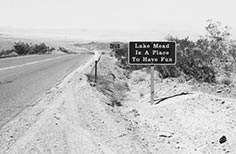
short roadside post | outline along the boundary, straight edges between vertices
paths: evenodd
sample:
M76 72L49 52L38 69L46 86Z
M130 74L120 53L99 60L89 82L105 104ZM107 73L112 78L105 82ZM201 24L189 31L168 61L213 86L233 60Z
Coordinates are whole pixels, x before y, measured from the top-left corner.
M154 104L154 77L154 65L175 65L176 61L176 50L175 52L176 47L176 43L172 41L159 41L151 42L143 41L145 42L139 41L131 41L133 42L129 42L128 53L128 63L131 65L144 65L151 66L151 83L150 100L151 104Z
M97 66L98 60L95 60L95 87L97 83Z
M151 104L154 104L154 65L151 65L151 96L150 94L151 99L149 100L151 100Z

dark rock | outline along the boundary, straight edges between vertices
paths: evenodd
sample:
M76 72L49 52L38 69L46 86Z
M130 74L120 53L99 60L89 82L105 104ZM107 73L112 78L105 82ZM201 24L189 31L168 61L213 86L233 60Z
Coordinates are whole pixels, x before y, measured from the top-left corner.
M159 137L170 138L173 136L171 135L167 135L169 136L165 135L159 135Z
M219 143L222 144L226 142L227 140L226 136L222 136L219 140Z

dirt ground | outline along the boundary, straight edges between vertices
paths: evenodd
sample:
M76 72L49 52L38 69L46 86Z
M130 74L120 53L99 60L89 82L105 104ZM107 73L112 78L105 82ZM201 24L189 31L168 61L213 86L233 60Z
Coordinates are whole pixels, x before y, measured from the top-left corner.
M110 98L88 82L85 73L92 72L93 68L93 60L84 65L56 86L51 89L43 96L38 101L36 105L30 106L2 128L0 131L0 153L3 154L67 154L159 154L222 154L227 153L236 154L236 110L236 99L217 95L217 89L215 94L203 90L194 84L181 81L177 79L167 79L163 80L158 78L156 72L155 89L155 104L151 105L149 101L149 92L150 88L149 75L144 71L139 71L133 72L126 80L127 75L124 71L116 66L114 59L105 56L99 63L99 75L107 75L107 79L111 77L115 81L127 82L129 89L125 94L121 102L121 106L110 106Z

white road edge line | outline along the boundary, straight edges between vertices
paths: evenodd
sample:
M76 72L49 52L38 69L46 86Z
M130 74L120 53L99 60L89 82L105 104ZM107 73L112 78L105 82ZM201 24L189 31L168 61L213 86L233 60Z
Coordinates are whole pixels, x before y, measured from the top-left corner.
M2 68L0 68L0 71L4 71L7 70L21 67L35 64L43 62L52 60L62 58L66 56L60 56L55 58L50 58L42 60L32 62L19 65L13 66ZM67 56L69 56L68 54Z

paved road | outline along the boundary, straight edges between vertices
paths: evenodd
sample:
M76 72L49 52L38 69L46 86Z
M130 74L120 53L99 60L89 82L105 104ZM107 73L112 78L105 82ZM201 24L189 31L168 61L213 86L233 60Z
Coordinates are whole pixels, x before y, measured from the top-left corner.
M0 59L0 128L7 122L29 105L31 105L41 96L49 89L57 84L57 82L67 75L82 64L84 63L92 57L91 55L84 55L75 54L71 55L46 55L32 56L20 57L14 58Z

